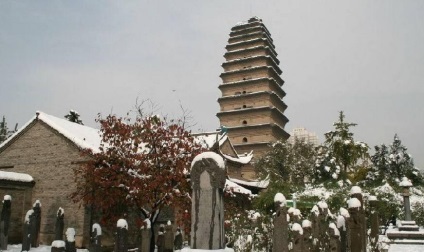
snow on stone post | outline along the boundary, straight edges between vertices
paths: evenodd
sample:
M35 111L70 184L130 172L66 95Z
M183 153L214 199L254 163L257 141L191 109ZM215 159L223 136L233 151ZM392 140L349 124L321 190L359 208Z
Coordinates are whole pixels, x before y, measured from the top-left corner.
M377 209L377 206L378 202L376 197L371 195L368 199L370 207L370 221L371 229L369 237L370 242L370 246L373 252L378 250L377 248L377 244L379 237L379 217Z
M29 251L31 247L31 237L30 230L32 218L31 216L32 216L34 211L32 209L27 211L24 222L23 236L22 243L22 251Z
M38 247L39 245L39 237L41 221L41 204L39 200L36 200L34 204L33 203L33 208L34 214L33 212L34 218L34 223L31 224L31 236L32 234L31 242L31 246L34 247Z
M142 227L141 228L141 238L140 251L143 252L150 252L151 234L151 223L149 219L145 219Z
M341 207L339 211L339 215L337 217L337 228L339 229L340 235L340 242L341 252L344 252L349 251L348 246L348 240L349 234L348 236L349 231L348 224L348 220L350 216L348 210L342 207Z
M63 208L59 207L58 211L57 212L56 220L55 231L55 240L63 240L64 221L64 212Z
M272 252L288 252L288 226L287 213L286 200L283 194L277 193L274 198L274 202L276 211L273 223L274 223L273 241L273 245Z
M303 234L302 251L312 251L312 225L311 221L307 220L303 220L302 223Z
M171 221L168 221L166 227L165 225L164 241L165 239L164 246L164 252L171 252L173 251L174 243L174 238L173 227Z
M1 212L0 227L0 238L1 250L7 250L8 240L8 231L10 226L11 206L11 201L12 199L10 195L5 195L4 198L3 203L3 207Z
M405 217L405 221L410 221L412 220L411 216L411 212L410 205L409 196L411 195L409 189L412 185L411 181L406 177L403 177L401 182L400 182L399 186L403 188L402 197L403 195L404 203Z
M349 229L348 244L348 249L349 247L351 252L365 252L366 247L363 247L362 236L362 232L361 230L363 229L361 219L360 213L361 203L357 198L350 198L348 202L348 209L350 217L349 216L348 225Z
M291 226L292 238L292 242L291 240L292 247L292 251L295 252L302 252L303 246L303 229L299 223L295 223Z
M114 252L128 252L128 224L126 220L124 219L119 219L117 222L117 229L115 241L115 248Z
M319 216L320 212L318 206L316 205L315 204L311 210L311 225L312 239L313 251L319 251L319 242L318 242L320 234L319 225Z
M351 198L357 198L360 202L361 206L359 208L358 212L359 218L361 225L360 235L361 235L362 248L366 248L367 246L367 229L365 212L364 207L363 208L364 204L362 193L362 192L361 188L357 186L353 186L350 192Z
M340 243L340 234L339 230L334 223L330 223L328 232L330 237L329 247L328 251L337 252L341 252Z
M101 227L98 223L94 223L92 226L91 235L91 239L90 252L101 252L101 241L102 231Z
M75 241L75 233L76 233L74 228L67 228L67 230L65 234L66 235L66 239L65 244L66 252L76 252Z
M196 156L193 160L191 167L192 198L191 234L191 248L209 250L223 249L225 245L224 228L224 213L223 190L225 186L226 176L225 164L223 158L219 155L213 152L205 152Z
M313 230L313 237L314 251L320 251L324 248L328 247L329 241L330 243L329 238L327 234L328 229L328 225L329 213L328 204L323 200L319 202L311 209L312 215L311 214L312 218L313 227L312 232Z
M65 252L66 250L65 251L65 246L66 246L64 241L62 240L56 240L52 242L51 247L51 252Z

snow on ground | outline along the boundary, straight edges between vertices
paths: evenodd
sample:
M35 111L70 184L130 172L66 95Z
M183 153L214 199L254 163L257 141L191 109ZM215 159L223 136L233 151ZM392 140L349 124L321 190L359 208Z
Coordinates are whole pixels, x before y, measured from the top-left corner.
M415 252L424 251L424 246L421 244L391 244L389 250L387 251L392 252Z
M188 247L187 247L180 250L176 250L176 252L191 252L189 251L198 252L207 251L226 252L234 252L234 250L230 248L227 248L219 250L205 250L195 249L191 249ZM30 252L51 252L51 246L41 245L37 248L32 248L31 247ZM21 252L22 250L22 245L20 244L16 245L8 245L8 249L3 251L4 252ZM77 252L90 252L86 249L77 249ZM406 252L408 251L404 251L402 252Z
M31 247L30 252L51 252L51 246L41 245L37 248L32 248ZM15 245L10 245L9 243L7 250L2 251L5 252L21 252L22 250L22 246L21 244ZM77 252L88 252L88 250L86 249L77 249Z

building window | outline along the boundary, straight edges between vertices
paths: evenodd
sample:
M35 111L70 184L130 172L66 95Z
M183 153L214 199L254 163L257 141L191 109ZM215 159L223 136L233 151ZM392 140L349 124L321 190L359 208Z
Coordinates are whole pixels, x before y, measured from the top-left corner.
M248 141L246 137L244 137L242 141L244 142L242 143L247 143Z
M247 121L245 120L243 120L242 123L243 125L247 125Z

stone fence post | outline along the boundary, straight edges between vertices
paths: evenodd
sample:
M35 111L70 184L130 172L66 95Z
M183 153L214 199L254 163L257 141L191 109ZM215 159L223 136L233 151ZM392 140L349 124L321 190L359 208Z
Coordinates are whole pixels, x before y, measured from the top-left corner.
M34 222L31 226L31 232L32 236L31 241L31 246L34 247L38 247L39 245L39 237L41 221L41 204L39 200L36 200L34 204L33 203L34 218Z
M167 224L165 227L164 240L165 240L164 245L164 252L173 252L174 248L174 237L173 226L169 220Z
M274 221L273 243L272 252L288 252L288 226L287 213L286 200L283 194L277 193L274 198L274 202L276 210Z
M351 198L348 203L349 213L350 217L348 221L349 232L348 243L348 247L350 248L350 252L365 252L366 247L365 249L363 246L362 237L362 229L363 229L361 217L360 212L361 205L360 201L356 198Z
M371 195L368 199L370 207L370 221L371 229L369 237L371 252L378 252L377 243L378 243L379 235L379 215L377 209L378 202L376 197Z
M128 252L128 224L126 220L124 219L119 219L117 222L117 229L115 243L115 252Z
M300 224L296 223L294 223L291 228L292 236L292 242L291 240L292 247L292 251L295 252L302 252L303 246L303 234L304 236L303 230Z
M8 240L8 232L10 224L11 208L11 201L12 199L10 195L5 195L4 198L3 202L3 206L1 214L0 225L0 238L1 250L7 250Z
M312 251L313 246L312 241L313 241L312 234L312 225L311 221L307 220L303 220L302 222L303 236L303 246L302 251L303 251L307 252Z
M151 223L149 219L145 219L142 227L141 228L141 240L140 251L143 252L150 252L151 234Z
M181 230L178 226L174 240L174 249L177 250L181 250L183 247L183 237L182 235Z
M101 227L98 223L94 223L92 226L91 235L91 241L90 252L101 252L102 248L101 247L101 241L102 231Z
M56 222L55 229L55 240L63 240L64 221L64 212L63 208L59 207L58 211L57 212Z
M330 223L329 226L329 231L328 231L330 238L329 246L329 250L327 251L335 252L339 252L341 251L340 242L340 233L338 229L334 223Z
M65 245L66 252L76 252L75 241L75 233L76 233L74 228L67 228L66 234L66 238Z
M32 209L27 211L24 222L23 238L22 241L22 251L29 251L31 247L31 236L30 229L32 220L32 216L34 211Z
M52 242L51 247L51 252L63 252L67 251L65 249L66 246L64 241L62 240L56 240Z
M341 252L345 252L349 251L349 246L348 239L349 235L348 220L350 216L348 210L342 207L341 207L339 211L339 215L337 218L337 228L339 229L340 235L340 244Z

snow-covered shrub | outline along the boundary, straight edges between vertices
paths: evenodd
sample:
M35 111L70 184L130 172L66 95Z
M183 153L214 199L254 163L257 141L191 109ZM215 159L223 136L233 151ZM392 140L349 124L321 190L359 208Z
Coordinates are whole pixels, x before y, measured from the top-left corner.
M417 225L422 226L424 226L424 203L422 202L415 202L415 203L411 205L412 211L412 218L415 222L416 220Z

